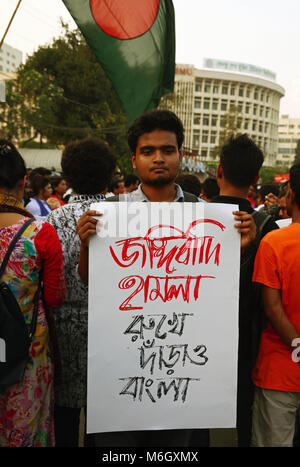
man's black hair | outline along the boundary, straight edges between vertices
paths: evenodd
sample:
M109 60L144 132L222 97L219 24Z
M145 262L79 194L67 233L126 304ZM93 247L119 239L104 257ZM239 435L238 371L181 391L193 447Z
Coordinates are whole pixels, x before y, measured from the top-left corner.
M131 153L135 154L138 141L139 137L146 133L150 133L156 130L163 130L175 133L177 141L178 149L180 150L184 140L184 129L181 120L172 112L168 110L162 110L156 109L154 110L150 110L140 115L129 128L127 133L129 148L130 146Z
M131 185L135 185L136 183L140 181L138 176L134 174L128 174L125 178L124 184L125 182L125 187L129 187Z
M124 183L124 180L120 178L113 180L111 184L110 183L109 191L113 191L114 189L118 189L120 183Z
M31 181L33 177L37 174L41 175L45 177L50 177L52 172L48 169L44 167L38 167L34 169L30 172L29 179Z
M201 192L201 187L202 187L201 183L199 179L196 175L192 174L180 174L176 179L176 183L181 187L183 191L191 193L198 197L200 196Z
M278 185L272 184L265 184L261 186L259 190L259 195L260 193L263 202L265 201L265 197L269 194L271 193L278 197L279 193L279 189Z
M46 186L50 184L50 182L49 178L38 173L36 173L34 177L30 180L30 187L32 191L33 196L37 196L39 193L41 189L45 189Z
M0 187L5 188L9 190L13 189L16 185L18 181L24 178L26 174L26 168L25 163L22 157L14 145L9 141L4 139L0 139Z
M263 152L261 150L246 134L233 137L221 148L220 160L220 164L223 170L225 179L226 179L233 185L239 187L249 187L253 182L255 178L258 174L264 160Z
M111 148L101 139L91 138L69 143L65 148L62 155L61 165L63 173L63 177L74 191L79 194L89 194L93 195L101 192L110 184L112 176L116 166L116 158Z
M202 189L207 199L211 199L219 195L220 188L219 187L217 181L217 179L213 177L207 177L202 184Z
M290 186L292 190L295 195L296 200L296 204L300 210L300 163L297 164L293 165L290 170Z

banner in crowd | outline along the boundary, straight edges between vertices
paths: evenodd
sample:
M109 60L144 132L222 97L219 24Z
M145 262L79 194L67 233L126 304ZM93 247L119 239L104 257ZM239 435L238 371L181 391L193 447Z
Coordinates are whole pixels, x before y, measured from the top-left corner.
M234 226L234 205L198 203L110 203L93 204L91 208L103 213L97 235L91 238L89 253L88 395L87 433L133 430L236 427L236 411L239 267L240 263L240 237Z
M114 87L123 105L129 124L144 111L158 106L161 96L173 91L174 85L175 63L175 16L172 0L62 0L74 19Z
M289 173L285 174L275 174L274 177L274 182L278 183L282 183L288 181L289 181Z

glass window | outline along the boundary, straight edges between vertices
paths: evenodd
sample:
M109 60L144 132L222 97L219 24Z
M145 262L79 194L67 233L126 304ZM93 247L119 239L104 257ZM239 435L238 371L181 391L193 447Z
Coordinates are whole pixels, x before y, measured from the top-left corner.
M194 104L194 108L200 108L201 106L201 101L199 100L195 100Z
M204 87L204 92L210 92L211 90L211 82L207 81L206 80Z
M227 109L227 102L226 101L222 101L221 104L221 111L226 111Z
M202 138L202 143L207 143L208 141L208 133L203 134L205 133L203 133Z
M245 87L241 86L239 88L239 96L242 97L244 96L244 88Z
M206 157L207 155L207 149L201 149L201 155L202 157Z
M199 137L198 135L194 135L193 138L193 146L199 146Z
M218 93L219 91L219 86L215 84L213 87L213 93Z
M217 124L217 117L212 117L211 122L211 126L216 126Z
M196 125L200 125L200 115L195 115L194 118L194 124Z
M217 100L213 100L212 107L213 110L218 110L218 101Z
M222 87L222 94L226 94L227 96L228 92L228 85L227 84L223 84Z
M195 87L195 91L197 92L201 92L202 88L202 86L198 84L196 84Z
M209 126L209 116L207 115L203 115L203 125L205 126Z
M236 86L232 85L230 90L230 94L233 95L235 95L235 87Z
M210 100L208 99L204 99L203 108L205 109L209 109L210 107Z

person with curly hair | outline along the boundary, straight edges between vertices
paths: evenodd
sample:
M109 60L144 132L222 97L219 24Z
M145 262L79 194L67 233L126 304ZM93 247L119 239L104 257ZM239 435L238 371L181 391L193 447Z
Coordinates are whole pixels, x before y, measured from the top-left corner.
M80 411L87 406L87 343L88 321L88 288L82 281L77 272L77 267L80 250L80 239L76 232L77 221L93 202L105 201L105 197L101 192L110 184L116 165L116 159L110 147L102 141L97 139L86 139L68 144L63 152L61 163L64 178L68 183L75 194L71 196L68 203L60 208L53 211L48 215L47 220L56 230L62 245L65 266L66 286L67 291L65 301L56 315L56 329L61 356L62 372L60 381L55 385L55 424L56 446L78 446ZM92 445L92 436L86 436L84 445Z

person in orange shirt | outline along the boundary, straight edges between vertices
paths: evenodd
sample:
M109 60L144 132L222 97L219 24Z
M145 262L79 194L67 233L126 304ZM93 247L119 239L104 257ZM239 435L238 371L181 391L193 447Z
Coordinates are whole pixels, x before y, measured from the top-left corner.
M262 333L259 352L252 374L252 378L256 387L253 411L253 422L252 445L263 447L292 447L297 411L300 407L300 286L300 163L290 168L290 183L286 198L288 214L292 216L292 223L287 227L272 231L263 238L256 257L253 277L253 281L262 284L262 292L268 324Z

